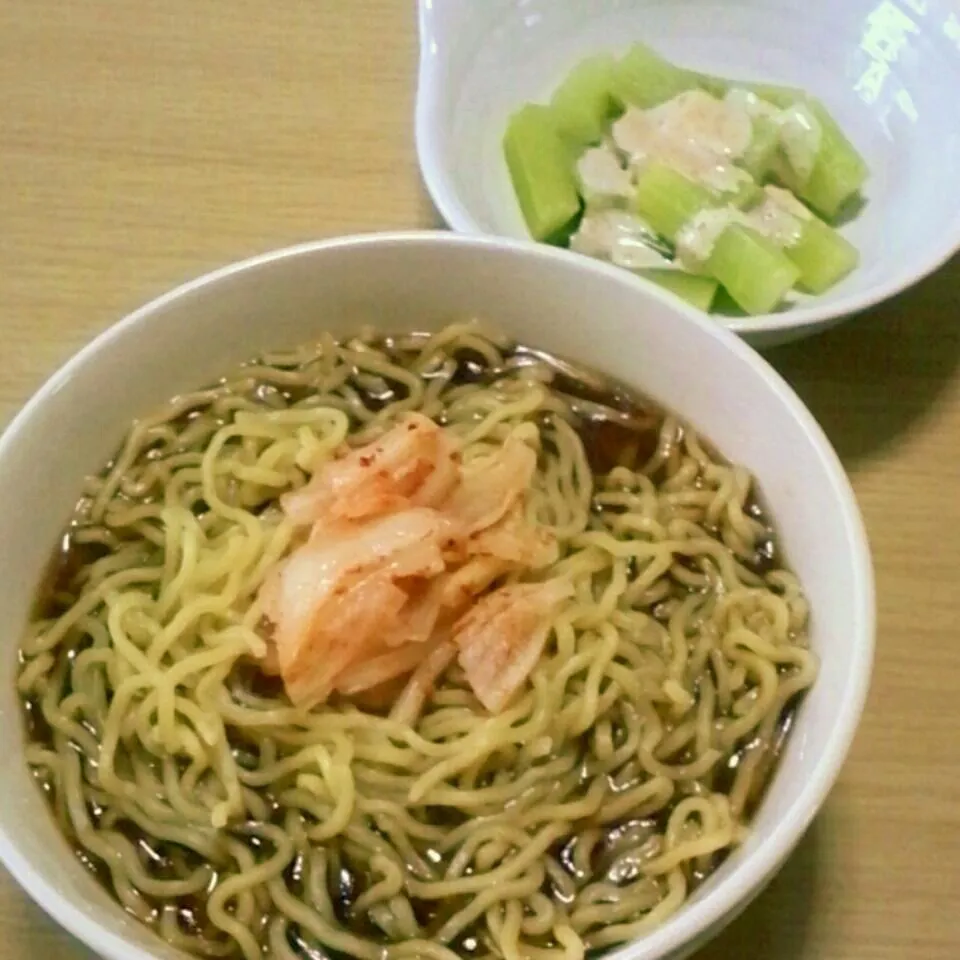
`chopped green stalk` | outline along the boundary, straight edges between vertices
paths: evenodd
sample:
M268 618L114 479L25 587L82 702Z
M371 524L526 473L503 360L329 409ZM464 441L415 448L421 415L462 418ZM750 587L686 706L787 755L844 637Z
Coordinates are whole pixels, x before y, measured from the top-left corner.
M661 161L653 161L643 166L636 179L635 210L660 234L674 241L678 232L695 215L705 209L729 204L738 209L743 209L755 203L762 192L753 180L744 180L735 192L723 192L710 188L687 177Z
M788 86L761 82L749 82L745 84L731 84L731 87L741 87L755 94L760 100L765 101L783 109L806 97L806 95L802 89Z
M809 111L819 128L815 155L809 171L793 169L789 164L780 163L779 178L783 184L827 218L835 217L845 203L861 189L870 173L865 161L822 103L798 88L758 82L726 81L719 77L705 74L696 74L699 84L717 97L723 97L732 89L746 90L781 110L799 106ZM744 166L758 179L771 171L767 169L754 168L753 157L745 159Z
M658 233L673 242L683 226L702 210L720 205L716 193L682 175L663 163L651 162L643 167L636 180L635 210Z
M808 98L804 102L818 122L820 129L819 147L809 176L804 180L789 169L783 171L785 185L828 219L836 216L845 203L858 193L867 179L869 172L865 161L837 124L825 107L816 99Z
M617 64L614 81L614 93L622 103L646 109L659 105L686 91L700 87L698 75L693 71L673 65L645 45L638 43L633 46Z
M584 60L574 67L554 93L551 104L558 130L566 138L580 147L599 142L608 128L609 122L616 112L617 105L612 92L617 61L609 54L600 54Z
M705 271L719 281L737 304L748 314L755 315L770 312L778 306L797 281L801 271L775 244L750 228L737 224L733 224L723 229L704 265Z
M716 98L721 100L725 96L730 86L729 81L713 75L699 72L694 72L693 74L695 85L702 89Z
M802 104L811 113L819 127L819 144L812 170L806 178L794 171L786 170L783 177L786 186L828 218L836 216L842 206L861 189L868 177L869 171L865 161L822 102L798 89L767 84L749 84L745 86L759 97L783 109Z
M779 130L775 122L766 116L757 116L752 119L752 136L751 141L740 160L743 167L757 181L763 181L773 171L779 148Z
M807 97L802 89L763 82L731 80L709 74L699 73L695 75L702 88L719 98L723 98L729 91L734 89L745 90L753 93L760 99L782 109Z
M533 239L548 242L565 233L580 211L580 202L569 147L557 132L550 108L528 103L511 116L505 133L503 147L508 169L522 214Z
M817 294L823 293L850 273L859 264L859 254L856 248L838 232L817 217L800 220L801 230L798 240L785 248L784 252L801 271L797 286L808 293Z
M681 270L664 268L648 268L637 271L638 275L669 291L704 312L709 312L712 305L719 286L718 281L711 277L689 273Z

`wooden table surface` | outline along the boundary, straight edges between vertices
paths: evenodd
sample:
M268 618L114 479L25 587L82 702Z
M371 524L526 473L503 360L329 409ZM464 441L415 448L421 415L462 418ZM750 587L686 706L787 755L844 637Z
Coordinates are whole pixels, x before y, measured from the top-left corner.
M172 285L224 262L297 241L350 231L439 225L419 178L411 129L417 40L413 0L0 0L0 317L2 340L0 419L4 424L57 365L122 314ZM960 289L960 259L907 294L817 339L769 354L821 420L854 480L872 542L878 578L879 630L875 679L864 722L841 781L806 839L768 891L697 960L955 960L960 954ZM0 954L6 960L92 960L91 954L61 932L0 871Z

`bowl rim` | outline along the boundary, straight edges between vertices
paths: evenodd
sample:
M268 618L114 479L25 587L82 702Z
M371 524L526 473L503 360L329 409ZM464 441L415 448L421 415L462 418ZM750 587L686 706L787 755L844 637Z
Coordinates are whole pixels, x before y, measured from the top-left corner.
M853 573L850 588L855 597L855 620L858 626L851 639L851 665L827 748L816 760L813 772L793 798L785 814L774 823L758 847L740 862L731 874L665 924L619 948L614 955L621 960L656 960L673 954L714 929L754 895L782 864L821 808L842 769L857 730L871 681L875 641L875 601L874 570L862 515L845 470L825 433L789 384L764 358L732 333L712 322L709 317L618 267L557 248L487 235L473 236L438 230L406 230L352 234L282 247L227 264L195 277L146 302L103 330L66 361L33 394L0 435L0 465L9 456L19 434L28 428L34 415L80 369L133 329L152 320L171 304L205 288L211 288L237 274L255 272L290 259L371 246L389 247L441 246L478 251L493 249L514 256L558 261L571 270L598 273L612 283L632 288L640 300L654 301L696 326L703 335L722 341L728 349L752 367L809 436L841 510ZM153 956L89 915L54 884L37 874L19 847L12 825L0 822L0 860L25 892L67 931L109 960L153 960Z
M749 317L731 317L719 314L708 314L714 323L743 337L783 334L793 331L821 331L869 308L884 302L911 288L936 271L960 251L960 214L956 214L944 234L940 243L930 246L926 255L916 261L912 269L831 301L822 301L815 297L782 311ZM492 235L480 225L462 201L452 181L451 172L441 159L440 135L437 123L440 83L439 71L431 47L437 40L436 23L439 19L438 0L418 0L419 56L414 111L415 143L422 180L437 211L452 231L472 235ZM518 241L530 245L543 246L528 237ZM647 288L657 287L652 282L639 278Z

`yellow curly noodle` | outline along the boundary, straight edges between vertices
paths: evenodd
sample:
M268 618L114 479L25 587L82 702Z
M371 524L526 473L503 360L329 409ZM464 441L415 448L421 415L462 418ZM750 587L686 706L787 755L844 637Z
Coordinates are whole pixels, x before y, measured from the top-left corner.
M739 840L776 759L797 696L813 682L818 665L806 642L807 607L796 579L778 565L749 473L710 454L694 432L669 416L657 416L647 462L595 474L583 439L590 429L548 358L520 351L473 325L454 325L433 336L331 340L254 362L210 389L177 398L155 416L136 422L112 465L88 483L68 534L77 569L65 571L22 646L19 690L29 710L28 758L70 843L127 910L189 956L294 959L339 956L376 960L452 960L459 956L571 960L637 937L669 916ZM255 669L264 648L255 594L267 573L299 536L277 507L278 494L299 486L343 445L367 442L408 409L439 419L457 437L468 462L516 433L539 450L539 469L528 503L532 519L557 533L562 557L543 577L568 576L576 596L556 617L548 648L525 689L500 716L486 714L454 665L416 718L384 715L341 702L303 713Z

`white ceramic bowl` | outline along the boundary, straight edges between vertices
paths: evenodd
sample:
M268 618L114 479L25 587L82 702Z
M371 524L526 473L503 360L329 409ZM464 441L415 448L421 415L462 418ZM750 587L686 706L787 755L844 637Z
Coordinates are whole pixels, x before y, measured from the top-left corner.
M960 244L960 7L948 0L513 0L420 0L421 59L416 119L417 146L424 180L440 213L455 231L528 238L502 158L501 139L508 115L526 100L545 100L571 66L589 52L620 51L640 39L677 62L730 77L765 80L799 86L821 98L868 161L871 172L863 212L842 230L861 252L862 265L834 289L782 312L755 318L714 318L758 346L799 338L892 295L937 268Z
M457 317L483 316L518 338L607 372L639 388L695 423L725 454L755 470L790 559L813 604L813 643L822 659L822 673L798 715L795 730L750 838L678 914L650 935L615 954L624 960L675 959L712 934L747 904L785 859L819 809L840 769L859 719L871 670L874 624L872 568L861 519L842 467L817 424L785 382L755 352L720 327L624 272L573 254L516 242L439 233L375 235L323 242L282 250L217 271L151 302L107 331L60 370L24 408L0 441L0 632L9 645L0 662L0 754L3 758L0 798L0 858L30 895L69 930L109 960L142 960L180 957L120 909L73 857L46 811L25 766L19 703L15 690L15 639L22 632L38 582L86 474L102 466L131 421L179 392L213 380L232 364L265 349L299 344L326 330L340 336L369 321L389 330L436 328Z

